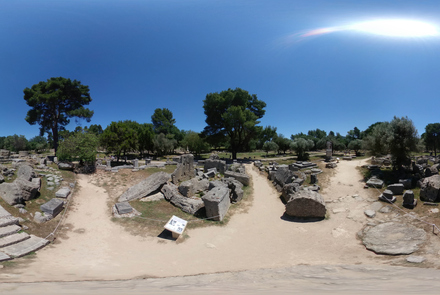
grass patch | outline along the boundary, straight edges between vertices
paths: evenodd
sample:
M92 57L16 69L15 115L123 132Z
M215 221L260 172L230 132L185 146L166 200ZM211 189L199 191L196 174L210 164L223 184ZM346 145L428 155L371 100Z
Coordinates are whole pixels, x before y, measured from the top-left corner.
M188 221L187 229L191 229L209 226L225 226L230 220L231 216L238 213L246 213L252 204L253 194L252 186L243 187L244 194L241 202L235 204L231 204L230 208L223 221L215 221L206 219L205 211L202 208L195 216L184 212L179 208L165 200L149 202L143 202L139 200L130 201L131 206L142 214L140 217L126 218L112 218L113 221L121 225L129 232L134 235L158 237L161 234L167 221L174 215ZM143 178L156 172L165 170L158 168L151 168L143 171ZM107 189L113 193L112 198L114 200L121 194L115 194L113 190L117 189L111 185L108 185ZM119 179L126 177L122 171L112 177ZM182 241L189 235L182 235L178 241ZM140 177L139 171L134 174L131 172L126 172ZM128 186L130 186L139 181L132 181ZM114 202L109 202L109 207L113 205ZM107 183L101 180L102 184ZM102 177L105 178L105 173ZM174 172L175 167L172 168ZM201 197L203 193L198 196Z

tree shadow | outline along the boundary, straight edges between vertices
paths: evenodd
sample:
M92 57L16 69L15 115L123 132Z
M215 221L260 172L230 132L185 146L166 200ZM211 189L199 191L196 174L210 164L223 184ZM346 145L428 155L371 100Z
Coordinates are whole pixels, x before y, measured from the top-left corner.
M308 223L317 222L321 221L325 219L324 217L320 218L321 217L296 217L290 216L285 213L279 218L285 221L299 223Z

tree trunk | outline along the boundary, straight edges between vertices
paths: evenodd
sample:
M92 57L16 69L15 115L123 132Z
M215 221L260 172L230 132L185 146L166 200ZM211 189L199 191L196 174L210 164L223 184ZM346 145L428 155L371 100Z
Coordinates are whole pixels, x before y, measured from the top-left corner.
M237 151L233 150L231 151L232 153L232 159L237 159Z
M58 137L58 130L57 126L56 126L52 128L53 138L53 145L55 152L55 156L58 148L59 135Z

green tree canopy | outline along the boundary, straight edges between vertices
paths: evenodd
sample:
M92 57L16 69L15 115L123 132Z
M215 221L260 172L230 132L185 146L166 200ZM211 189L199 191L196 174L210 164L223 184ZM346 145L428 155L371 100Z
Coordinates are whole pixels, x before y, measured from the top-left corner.
M145 151L151 151L151 153L154 149L154 142L153 142L155 134L154 131L153 126L154 125L145 123L143 124L139 124L139 128L137 129L138 141L138 148L142 158L143 156Z
M282 134L278 134L274 139L274 141L278 146L279 149L278 150L283 152L285 154L288 149L289 151L290 147L291 140L287 138Z
M165 108L159 109L161 108L156 108L158 109L155 109L154 113L151 117L152 125L153 123L155 133L157 134L162 133L166 135L173 132L172 131L173 127L176 122L171 111L169 109Z
M95 161L96 157L98 142L99 144L98 137L94 133L88 132L76 132L70 136L66 139L60 142L60 144L56 154L59 160L64 161L80 161L80 163L87 162L92 163Z
M131 126L133 126L132 121L120 121L116 122L113 122L105 129L100 137L101 145L107 149L107 152L115 153L118 161L122 153L125 155L127 152L132 151L137 149L137 143L138 139L136 130Z
M298 160L307 160L308 158L308 154L307 156L306 151L310 150L314 146L314 142L312 140L303 138L296 138L291 142L290 147L293 150L297 153L297 156Z
M411 152L417 151L419 139L417 131L411 120L406 117L399 118L395 116L391 122L385 122L375 125L370 135L363 140L365 148L369 149L374 155L377 155L391 153L393 164L394 169L399 169L401 165L408 162Z
M4 144L3 144L5 149L16 152L21 151L27 150L28 148L28 141L25 137L24 135L19 135L15 134L13 135L5 137Z
M209 146L200 136L197 132L192 131L188 131L184 137L181 144L184 149L188 149L191 153L195 154L196 156L202 153L211 151Z
M264 101L258 100L255 94L251 95L246 91L239 88L222 91L219 93L210 93L206 95L203 106L207 125L205 128L204 133L209 136L216 136L223 135L228 137L229 147L232 153L232 158L236 159L237 153L244 150L248 149L250 141L256 138L260 130L257 125L259 123L258 119L264 117L266 104Z
M275 142L270 141L266 141L263 145L263 147L262 147L265 152L266 150L267 155L265 156L268 156L268 152L271 151L276 151L280 148L279 147Z
M359 151L361 150L363 145L362 144L362 140L358 139L355 139L349 142L348 147L350 150L354 150L356 155L358 156L359 155Z
M177 145L177 141L173 139L168 138L162 133L158 134L156 134L153 140L154 149L155 149L157 155L160 156L173 152L174 149Z
M84 130L90 133L92 133L99 137L103 132L103 130L101 125L93 124L88 127L85 127Z
M23 92L27 105L31 107L25 119L31 125L40 124L40 135L47 133L51 134L55 151L57 150L59 138L58 133L61 130L70 122L71 117L86 119L88 123L93 115L93 111L83 107L89 104L92 100L89 93L89 86L83 85L79 81L61 77L51 78L46 81L42 81L34 85L30 88L25 88Z
M440 148L440 123L432 123L430 124L429 124L425 127L424 140L427 149L433 149L436 157L436 151L439 146Z
M277 135L277 127L273 127L269 125L269 126L264 127L258 135L257 142L257 149L262 149L265 142L270 141L272 141Z
M46 138L42 136L36 136L32 138L31 138L28 143L29 149L34 150L35 150L38 152L42 150L44 150L48 148L48 143Z

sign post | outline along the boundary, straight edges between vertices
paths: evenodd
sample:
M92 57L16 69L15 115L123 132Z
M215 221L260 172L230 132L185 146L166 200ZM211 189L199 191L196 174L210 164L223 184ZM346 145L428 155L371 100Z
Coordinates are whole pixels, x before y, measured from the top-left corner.
M182 219L178 217L173 215L164 227L166 229L172 232L172 237L176 239L180 238L179 237L183 232L186 227L187 223L187 221Z

